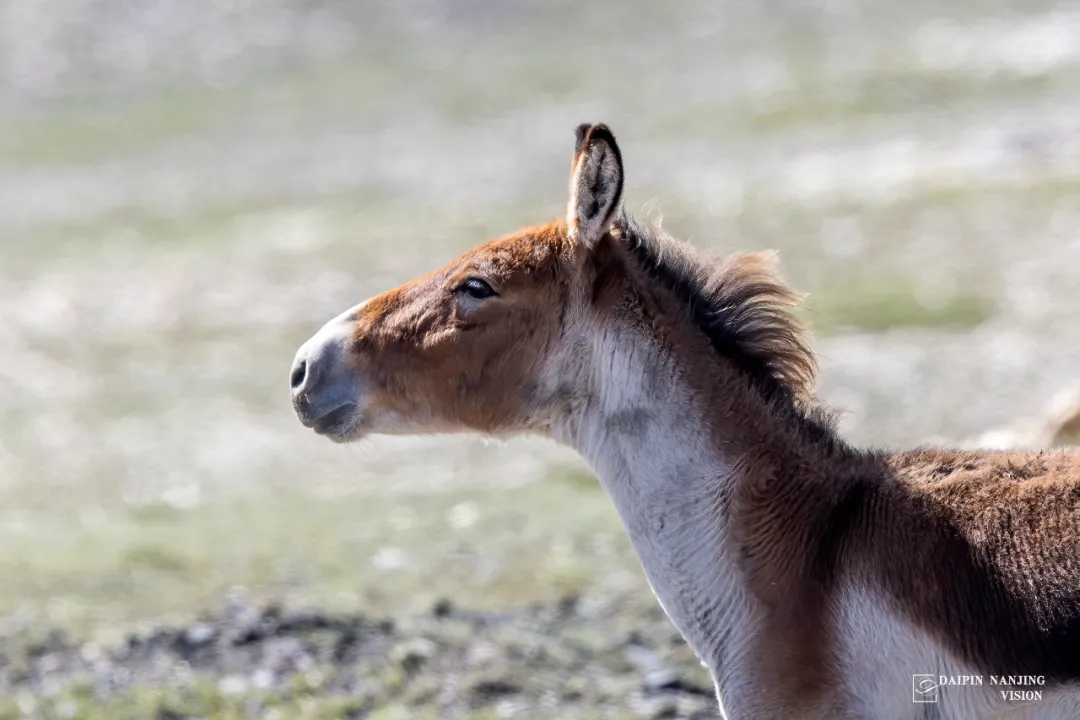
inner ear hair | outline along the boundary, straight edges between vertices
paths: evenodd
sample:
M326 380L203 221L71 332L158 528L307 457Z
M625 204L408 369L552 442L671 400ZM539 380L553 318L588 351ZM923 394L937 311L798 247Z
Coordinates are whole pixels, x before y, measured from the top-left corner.
M623 190L623 167L621 154L614 136L605 124L581 124L576 129L575 152L570 187L570 197L567 214L567 224L572 239L590 246L594 244L606 234L619 209Z

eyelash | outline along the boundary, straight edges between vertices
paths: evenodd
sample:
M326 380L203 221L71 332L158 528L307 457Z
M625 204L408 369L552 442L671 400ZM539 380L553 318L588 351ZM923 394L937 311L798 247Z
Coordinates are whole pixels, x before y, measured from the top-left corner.
M457 292L463 293L474 299L481 300L496 296L497 294L486 281L478 278L469 278L456 288Z

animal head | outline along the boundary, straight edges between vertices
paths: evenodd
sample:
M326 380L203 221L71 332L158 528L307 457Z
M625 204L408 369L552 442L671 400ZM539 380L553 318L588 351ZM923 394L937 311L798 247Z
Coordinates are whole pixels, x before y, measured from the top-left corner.
M624 171L615 139L605 125L579 126L570 182L570 198L566 219L523 229L482 244L433 272L372 298L334 318L300 348L293 365L291 379L294 406L302 423L339 442L371 433L410 433L467 430L497 433L526 429L540 420L537 394L548 359L565 341L564 320L575 286L580 284L584 257L609 231L619 209Z
M291 372L292 402L302 423L335 441L346 442L366 435L471 431L493 434L553 431L600 396L644 392L654 385L642 372L666 373L664 348L674 344L712 362L719 352L768 393L801 396L812 381L813 364L792 317L781 309L794 297L773 275L760 255L739 255L712 266L700 263L685 247L640 231L622 212L623 162L614 137L606 125L579 125L572 159L566 217L488 241L430 273L366 301L333 318L298 350Z

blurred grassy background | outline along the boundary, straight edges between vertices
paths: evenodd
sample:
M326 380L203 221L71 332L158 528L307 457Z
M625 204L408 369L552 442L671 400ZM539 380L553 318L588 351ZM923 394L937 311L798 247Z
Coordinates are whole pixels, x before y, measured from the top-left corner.
M343 449L310 435L292 417L285 380L294 349L329 317L492 236L561 213L574 125L605 120L621 140L628 172L627 206L640 214L662 212L667 228L708 251L779 248L785 277L810 296L806 314L819 333L824 400L847 408L841 429L858 443L909 444L936 437L960 441L1033 415L1080 373L1080 205L1080 5L1050 2L778 0L762 3L570 3L521 0L401 1L43 0L0 5L0 518L0 613L10 627L61 626L107 640L140 623L191 616L238 584L259 597L391 613L426 607L441 594L476 607L509 606L581 591L652 602L609 504L575 456L537 440L492 444L476 438L374 439Z

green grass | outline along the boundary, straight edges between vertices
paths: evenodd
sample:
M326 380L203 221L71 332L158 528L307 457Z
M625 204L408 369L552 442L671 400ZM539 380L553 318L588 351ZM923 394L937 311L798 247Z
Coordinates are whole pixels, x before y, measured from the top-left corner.
M232 586L248 587L255 597L393 614L408 609L424 613L439 597L448 596L464 606L492 609L550 600L587 590L639 588L648 593L607 495L582 486L574 475L519 488L483 493L454 492L423 496L360 494L321 499L295 490L254 493L240 500L211 502L186 510L165 506L98 505L95 521L87 524L81 502L59 500L23 513L24 529L0 528L0 573L6 590L0 597L0 616L18 615L88 633L95 628L130 628L157 617L184 619L216 605Z
M92 688L75 683L48 699L19 698L0 701L0 720L15 720L26 717L25 709L35 707L38 717L71 720L176 720L187 718L212 718L216 720L245 720L254 717L306 720L342 720L352 717L376 717L367 714L373 707L365 700L346 697L326 697L317 693L317 688L298 687L294 692L254 692L234 693L226 692L215 683L203 680L192 682L186 686L140 687L102 699L96 698ZM394 707L376 712L393 713Z
M199 681L186 687L140 688L99 701L88 689L76 686L64 690L51 699L0 699L0 720L21 720L29 715L24 710L33 707L39 717L49 720L181 720L189 718L206 718L214 720L248 720L253 717L277 720L348 720L353 717L368 720L438 720L442 717L438 711L419 706L411 699L381 703L352 697L326 696L301 688L292 692L252 692L239 694L227 693L211 682ZM461 720L496 720L504 716L493 709L487 708L467 713ZM603 720L621 720L616 716L605 714ZM575 713L574 718L589 720L589 716Z
M960 331L972 328L990 319L994 312L993 304L982 296L969 291L958 291L953 294L931 299L921 297L915 285L910 279L895 274L864 274L838 279L832 287L810 295L806 304L806 313L817 332L825 333L853 331L881 332L897 328L919 328Z
M1044 96L1052 84L1050 77L1038 76L1004 79L941 75L904 68L876 71L847 83L837 83L822 70L815 72L806 68L796 68L799 78L793 87L749 108L741 108L732 114L732 122L744 131L754 134L767 134L813 125L842 125L857 126L863 120L924 112L928 106L940 112L983 98L1010 95L1018 102L1036 100Z
M287 128L291 125L325 121L327 117L348 122L353 129L377 126L393 108L402 69L393 55L382 54L370 42L365 51L257 74L242 84L223 87L181 85L160 87L131 98L100 96L88 101L71 100L53 105L45 112L0 124L0 160L22 166L45 166L106 160L158 149L178 140L212 137L221 132L242 133L246 126Z
M1080 424L1075 424L1070 428L1065 428L1054 440L1056 446L1075 446L1080 447Z

